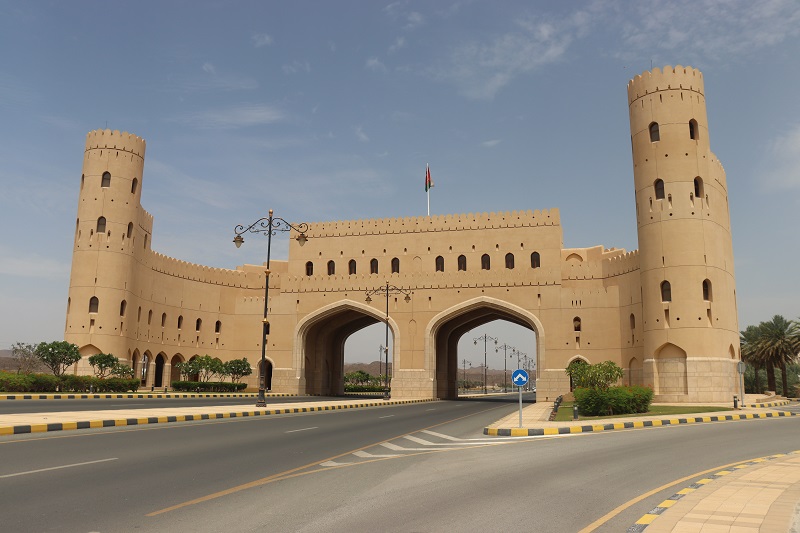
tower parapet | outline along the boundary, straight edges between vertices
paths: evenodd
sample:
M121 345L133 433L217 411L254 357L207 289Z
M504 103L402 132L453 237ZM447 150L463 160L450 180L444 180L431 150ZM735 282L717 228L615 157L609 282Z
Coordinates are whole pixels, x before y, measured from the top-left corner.
M630 104L639 98L661 91L676 89L691 91L704 96L704 85L702 73L698 70L691 67L685 67L678 65L674 67L666 66L662 69L656 68L636 76L630 80L627 87L628 93L628 103Z
M87 134L86 143L86 150L99 149L113 149L128 152L144 159L146 146L146 141L142 138L127 132L121 132L117 130L112 131L108 129L92 130Z

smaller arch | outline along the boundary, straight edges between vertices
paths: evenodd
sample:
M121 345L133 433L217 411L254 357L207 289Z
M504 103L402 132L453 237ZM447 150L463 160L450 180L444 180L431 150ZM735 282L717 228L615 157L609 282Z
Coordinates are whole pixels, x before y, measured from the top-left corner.
M513 253L508 252L505 256L505 265L506 269L514 269L515 267L514 257Z
M129 240L132 236L133 232L133 227L134 227L132 222L129 222L127 229L126 235Z
M135 177L132 181L131 190L131 194L135 194L137 190L138 186L138 179L136 178Z
M440 272L444 272L444 260L443 256L437 256L435 259L435 271Z
M110 172L107 171L102 174L101 182L101 186L102 188L106 188L110 187L111 181L111 176Z
M630 328L631 330L635 330L636 325L636 321L635 317L633 313L631 313L629 319L630 324Z
M660 141L660 135L659 126L657 122L652 122L648 127L650 139L650 143Z
M690 138L694 140L698 140L699 138L699 133L697 121L695 119L691 119L689 122L689 132Z
M391 273L399 273L400 271L400 262L399 258L396 257L391 260Z
M573 327L575 332L580 332L582 327L581 318L577 316L573 318Z
M535 251L531 253L531 268L539 268L541 267L541 263L540 256L539 252Z
M105 233L106 231L106 225L107 227L106 218L102 216L97 219L96 231L98 234L101 233Z
M703 299L705 301L711 302L713 297L712 288L712 284L709 279L705 279L702 283Z
M348 263L348 271L349 275L356 275L357 271L357 264L355 260L351 258Z
M201 318L197 318L196 323L196 330L198 333L201 329L202 324L202 320Z
M152 309L148 311L148 315L147 322L148 326L151 325L153 313Z
M120 304L120 316L123 317L125 316L126 312L127 304L126 300L123 299Z
M312 276L314 268L313 267L313 262L309 261L308 261L305 266L306 276Z
M467 269L467 263L466 256L464 255L459 255L457 259L457 265L458 271L466 271Z
M370 260L370 274L378 274L378 260L374 258Z
M89 301L89 313L98 313L99 311L99 300L96 296L92 296Z
M703 180L699 176L694 178L694 196L701 199L705 196Z
M327 262L327 272L328 276L335 275L335 263L332 259Z
M665 197L665 193L664 182L661 178L654 180L655 198L658 200L663 200Z
M167 317L166 313L162 313L161 323L161 327L164 328L166 324L166 321Z
M669 281L665 280L660 284L660 287L662 302L671 302L671 285Z
M180 315L179 316L177 320L177 329L182 329L183 317L184 316Z
M490 270L490 256L487 254L483 254L481 257L481 269L484 270Z
M217 320L215 324L215 333L217 334L221 333L221 325L222 327L221 321Z

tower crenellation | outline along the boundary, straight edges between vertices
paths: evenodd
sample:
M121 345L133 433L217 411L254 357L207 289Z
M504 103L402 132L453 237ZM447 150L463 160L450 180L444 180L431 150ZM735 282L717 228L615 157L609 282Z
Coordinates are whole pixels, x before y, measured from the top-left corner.
M146 141L142 138L127 132L121 132L117 130L112 131L108 129L91 130L87 135L86 140L86 150L97 149L109 149L125 151L143 158L145 155Z
M690 91L704 96L704 85L702 73L698 70L691 67L678 65L674 67L666 66L661 69L656 68L636 76L630 80L627 87L628 93L628 103L630 104L637 99L653 93L666 90L679 90Z

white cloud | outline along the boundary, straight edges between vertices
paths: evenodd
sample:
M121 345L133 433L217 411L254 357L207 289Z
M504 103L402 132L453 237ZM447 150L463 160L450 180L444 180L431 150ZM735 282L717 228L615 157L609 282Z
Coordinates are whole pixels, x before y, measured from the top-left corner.
M393 19L400 21L403 25L403 29L408 30L413 30L425 24L426 21L424 16L418 12L405 10L409 2L402 0L390 4L385 7L384 12Z
M780 189L800 189L800 124L796 124L792 129L771 141L768 147L768 153L766 169L763 173L764 181L768 186Z
M291 65L283 65L282 69L285 74L294 74L300 72L310 72L310 65L307 61L301 62L297 61L293 61Z
M392 45L391 44L388 50L388 53L393 53L405 47L406 43L406 41L404 37L398 37Z
M496 146L502 142L500 139L491 139L493 140L488 140L483 142L482 145L483 146L488 148Z
M216 70L213 64L207 62L202 65L202 70L207 73L214 75L216 74Z
M406 20L407 24L405 25L405 29L412 30L424 24L425 22L423 15L418 12L412 12L407 15Z
M370 138L363 132L363 128L360 125L355 128L355 133L358 139L362 142L369 142Z
M386 66L377 58L369 58L365 64L365 68L377 72L386 72L387 70Z
M261 104L245 105L225 109L213 110L183 115L173 120L180 122L191 124L201 128L236 128L253 126L278 122L286 120L284 112L276 108Z
M269 35L265 33L258 33L253 35L252 35L251 39L253 43L254 47L259 48L273 44L273 38Z

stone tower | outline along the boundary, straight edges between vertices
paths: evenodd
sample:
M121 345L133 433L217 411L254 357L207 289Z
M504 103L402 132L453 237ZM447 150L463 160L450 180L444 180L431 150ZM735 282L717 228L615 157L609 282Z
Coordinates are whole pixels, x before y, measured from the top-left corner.
M724 169L710 149L703 79L701 72L691 67L657 68L636 77L627 84L636 199L636 210L640 256L644 350L643 384L652 384L658 401L728 401L739 391L736 364L740 358L733 259L727 187Z
M65 338L81 347L80 373L90 373L86 356L101 352L112 353L125 363L131 364L130 340L137 337L136 324L147 317L136 316L142 309L137 305L136 284L136 263L142 259L150 245L153 218L140 208L140 199L145 149L145 141L137 136L123 132L106 130L95 130L87 134L80 188L65 334Z

